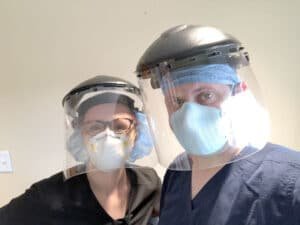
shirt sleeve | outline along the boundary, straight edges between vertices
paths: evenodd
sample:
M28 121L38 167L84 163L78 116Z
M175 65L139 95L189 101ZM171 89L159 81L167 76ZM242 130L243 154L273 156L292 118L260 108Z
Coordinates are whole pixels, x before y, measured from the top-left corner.
M299 175L297 180L296 180L293 192L292 204L293 220L294 224L300 224L300 175Z
M26 221L28 221L32 215L35 215L39 213L40 207L38 204L40 202L39 199L39 192L35 185L32 185L25 193L16 198L12 200L6 205L4 207L0 208L0 217L1 225L10 225L23 224L27 224Z

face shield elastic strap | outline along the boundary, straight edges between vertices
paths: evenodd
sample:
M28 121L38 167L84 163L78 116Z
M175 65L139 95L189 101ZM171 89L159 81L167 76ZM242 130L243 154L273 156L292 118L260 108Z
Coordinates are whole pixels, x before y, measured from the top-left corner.
M226 64L209 64L211 65L199 66L195 66L195 67L179 69L171 72L169 76L163 76L161 82L161 88L165 94L170 87L175 87L183 84L203 82L204 83L213 83L229 85L233 87L233 91L236 85L240 83L240 80L233 68Z

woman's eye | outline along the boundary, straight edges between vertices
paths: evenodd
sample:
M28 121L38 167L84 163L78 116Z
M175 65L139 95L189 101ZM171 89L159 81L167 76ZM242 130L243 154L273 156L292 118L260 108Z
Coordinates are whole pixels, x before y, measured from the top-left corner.
M103 128L102 126L94 125L96 126L92 126L89 128L89 132L93 133L94 132L100 132L104 129Z
M104 126L100 124L90 124L92 125L88 125L83 127L84 131L88 134L94 135L101 132L105 129L105 126Z
M97 125L93 125L95 126L91 126L90 129L91 130L101 130L101 127Z
M125 130L128 128L122 124L118 124L114 126L114 128L116 131Z

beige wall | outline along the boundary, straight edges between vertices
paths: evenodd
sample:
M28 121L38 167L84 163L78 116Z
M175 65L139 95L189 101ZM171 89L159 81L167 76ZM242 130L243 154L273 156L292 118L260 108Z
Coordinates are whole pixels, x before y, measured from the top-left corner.
M295 0L286 1L234 0L181 1L169 0L165 1L153 0L102 1L78 0L0 0L0 145L0 149L9 149L13 160L14 174L0 174L0 206L5 204L12 198L22 193L29 185L62 169L64 156L63 129L63 111L60 103L63 96L72 86L98 73L117 75L135 82L134 71L136 62L143 51L162 31L171 26L184 23L191 23L217 26L236 36L244 42L250 53L253 67L272 115L272 141L300 150L300 107L299 98L300 69L298 60L300 52L300 15L298 11L300 2Z

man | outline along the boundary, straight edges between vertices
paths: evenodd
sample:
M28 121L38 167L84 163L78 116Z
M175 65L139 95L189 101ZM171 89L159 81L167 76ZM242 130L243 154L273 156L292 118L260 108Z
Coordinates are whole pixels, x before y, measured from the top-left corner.
M22 195L14 199L0 210L0 225L56 225L60 224L69 225L109 225L118 224L147 225L158 210L160 187L160 181L154 170L146 166L150 159L152 147L152 141L149 134L145 116L142 111L139 89L132 84L124 80L109 76L97 76L83 82L70 91L63 99L63 104L65 111L67 157L66 170L34 184ZM144 163L139 163L140 159Z
M182 25L170 29L163 33L144 53L137 66L139 81L146 110L150 119L159 161L168 168L164 180L161 197L160 218L159 225L239 225L243 224L252 225L289 225L300 224L300 153L267 142L269 131L269 123L268 114L263 104L257 83L249 65L249 56L239 41L233 37L215 28L190 25Z

